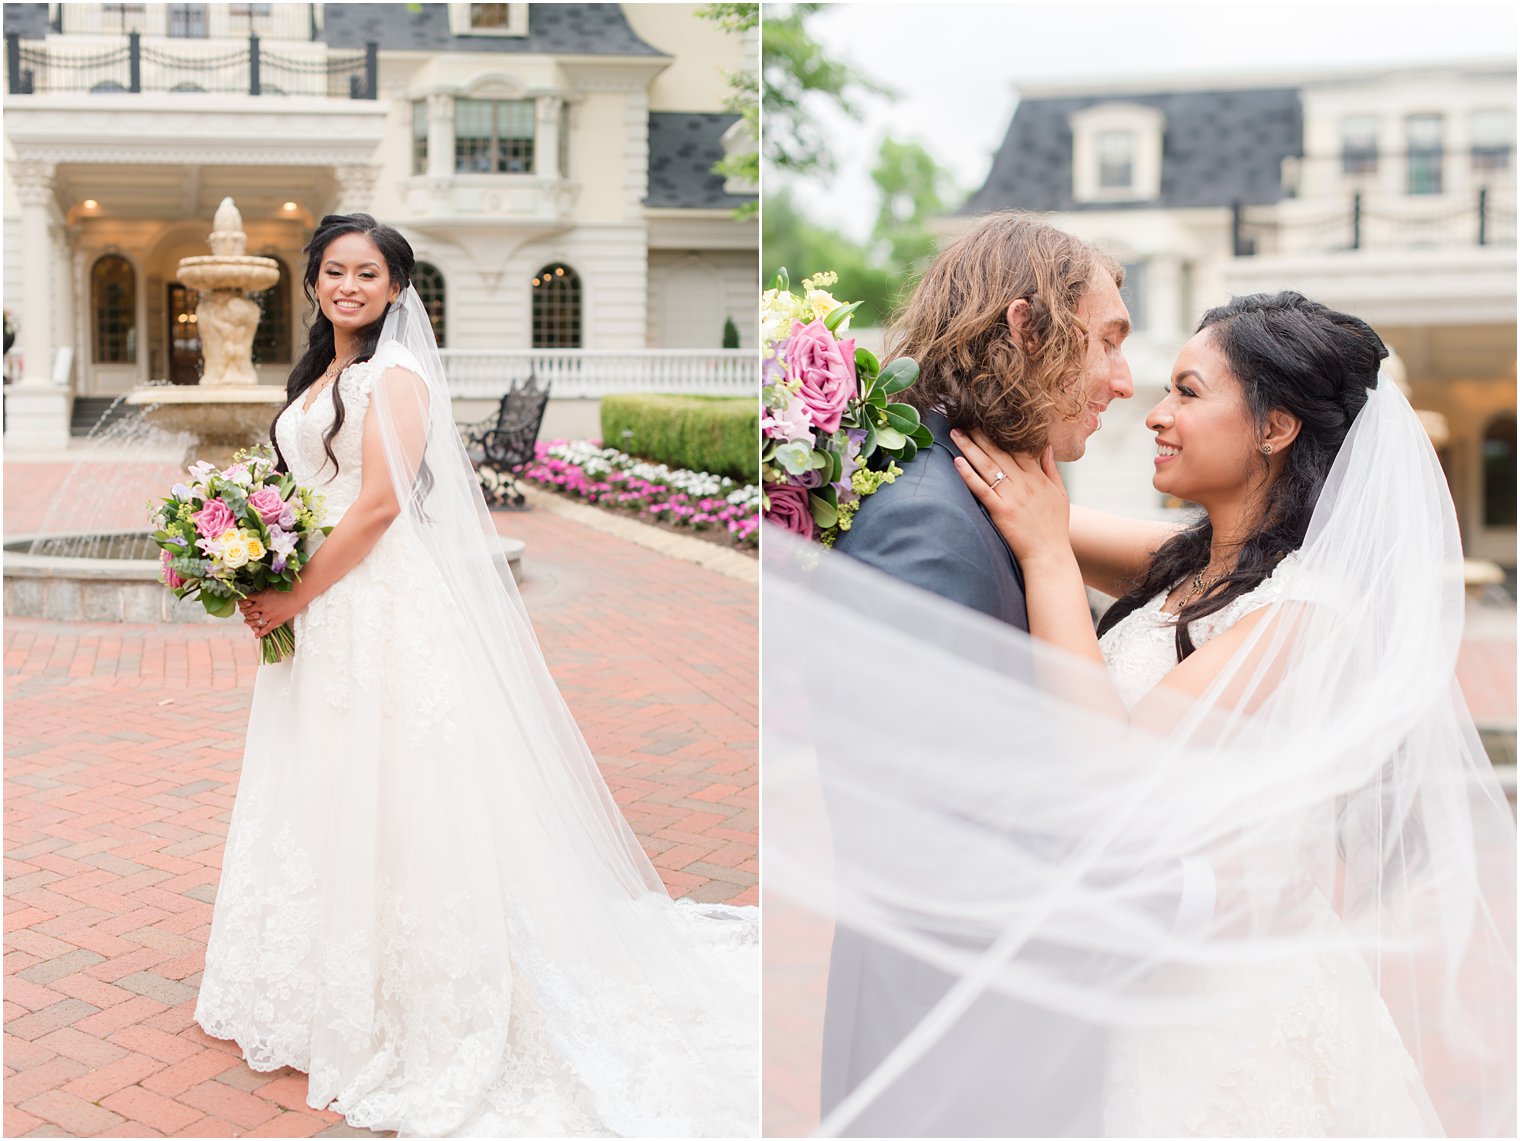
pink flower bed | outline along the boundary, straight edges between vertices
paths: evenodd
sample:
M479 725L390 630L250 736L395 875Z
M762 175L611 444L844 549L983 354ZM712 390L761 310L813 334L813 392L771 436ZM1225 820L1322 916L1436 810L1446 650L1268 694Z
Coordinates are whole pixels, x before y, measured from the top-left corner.
M760 519L758 489L707 473L650 464L592 441L556 440L536 443L535 460L525 467L519 477L535 485L606 508L627 511L646 521L658 521L695 531L724 531L736 545L757 546Z

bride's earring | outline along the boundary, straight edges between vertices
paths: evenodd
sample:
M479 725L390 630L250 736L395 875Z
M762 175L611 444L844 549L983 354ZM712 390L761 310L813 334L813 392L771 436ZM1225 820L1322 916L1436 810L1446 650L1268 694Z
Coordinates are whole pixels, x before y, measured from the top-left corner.
M1266 455L1271 455L1273 451L1273 447L1272 444L1264 442L1261 446L1261 452Z

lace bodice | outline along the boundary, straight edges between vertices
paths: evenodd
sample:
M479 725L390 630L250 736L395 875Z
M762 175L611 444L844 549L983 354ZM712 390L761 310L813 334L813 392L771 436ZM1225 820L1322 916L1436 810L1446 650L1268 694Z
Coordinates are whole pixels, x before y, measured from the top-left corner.
M1126 708L1131 708L1177 665L1174 616L1161 610L1169 592L1163 592L1146 602L1105 633L1099 647ZM1200 647L1253 611L1271 603L1304 594L1299 553L1291 551L1256 589L1240 597L1224 608L1191 624L1193 644Z
M420 373L420 367L406 349L390 341L370 360L349 365L334 384L311 399L308 393L284 410L276 422L275 433L287 466L299 486L309 486L326 500L325 523L336 524L356 499L362 483L363 428L375 379L388 367L399 366ZM336 472L326 454L323 438L336 417L335 389L341 393L345 411L344 423L330 444L339 466ZM308 398L312 400L310 410L304 408Z

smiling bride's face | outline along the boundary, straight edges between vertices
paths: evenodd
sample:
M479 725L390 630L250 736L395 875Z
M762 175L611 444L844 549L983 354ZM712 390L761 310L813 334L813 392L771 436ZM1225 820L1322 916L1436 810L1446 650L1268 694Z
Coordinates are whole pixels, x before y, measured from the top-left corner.
M1232 496L1263 475L1259 440L1262 434L1254 422L1242 388L1207 329L1195 334L1180 351L1166 395L1147 413L1146 424L1156 435L1153 486L1158 490L1190 502L1207 503L1223 495Z
M322 312L333 325L336 333L356 333L380 320L388 303L393 302L399 294L401 286L393 281L384 256L374 241L364 233L345 233L333 239L322 251L316 286L317 299Z

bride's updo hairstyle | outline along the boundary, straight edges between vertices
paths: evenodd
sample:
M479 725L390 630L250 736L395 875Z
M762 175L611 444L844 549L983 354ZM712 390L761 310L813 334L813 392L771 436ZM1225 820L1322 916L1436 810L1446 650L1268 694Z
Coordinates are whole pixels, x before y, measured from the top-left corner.
M321 309L314 292L325 249L335 238L356 232L368 236L383 256L392 283L404 291L410 284L415 265L415 255L409 243L399 232L363 212L349 215L327 215L322 218L304 252L307 258L303 279L303 290L311 306L312 316L308 329L308 348L292 369L287 381L287 402L276 415L275 420L293 403L301 398L335 358L335 340L333 326ZM339 466L331 444L345 421L346 411L340 388L333 385L335 416L322 438L325 452L336 474ZM385 317L391 308L387 305L380 318L360 333L360 350L353 363L369 360L375 351ZM288 470L271 422L270 433L280 471Z
M1241 389L1251 419L1259 434L1266 434L1268 413L1277 409L1297 417L1302 427L1286 449L1280 473L1266 488L1264 510L1256 529L1242 545L1235 570L1183 606L1177 617L1176 642L1179 662L1195 651L1188 624L1217 611L1258 586L1285 555L1301 546L1326 478L1355 417L1378 382L1379 365L1389 351L1368 323L1288 291L1239 297L1206 313L1198 326L1224 356ZM1100 635L1148 600L1203 570L1209 562L1212 530L1207 514L1159 548L1145 576L1107 611L1099 625ZM1269 470L1268 458L1252 447L1264 474Z

